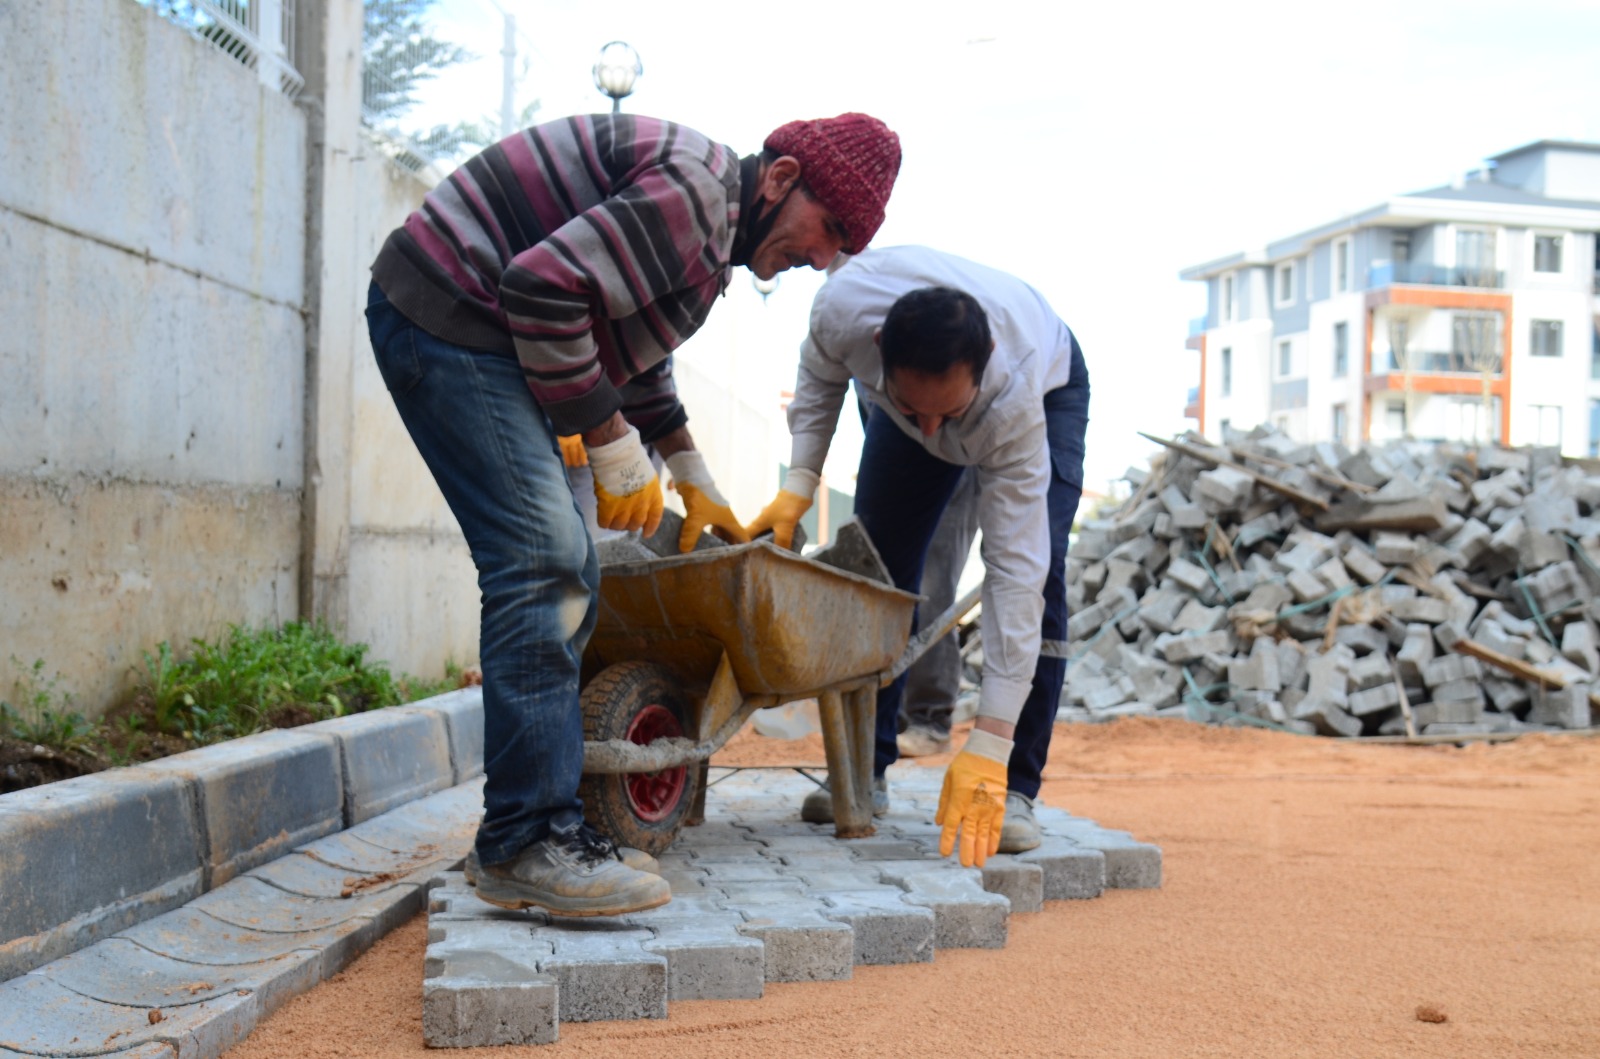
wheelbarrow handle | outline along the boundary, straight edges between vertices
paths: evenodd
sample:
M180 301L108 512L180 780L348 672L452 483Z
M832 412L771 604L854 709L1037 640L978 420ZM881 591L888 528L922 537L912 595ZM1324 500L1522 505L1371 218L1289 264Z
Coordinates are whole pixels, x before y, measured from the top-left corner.
M886 687L890 684L926 653L931 646L951 631L981 599L982 587L981 582L956 601L933 622L925 626L911 637L898 660L880 675L879 686Z

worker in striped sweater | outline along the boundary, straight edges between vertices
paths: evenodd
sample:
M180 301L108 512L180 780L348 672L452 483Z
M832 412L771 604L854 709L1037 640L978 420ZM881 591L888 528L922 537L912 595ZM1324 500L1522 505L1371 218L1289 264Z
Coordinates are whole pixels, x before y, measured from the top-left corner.
M583 759L578 667L595 621L599 571L595 548L567 483L563 455L592 467L598 525L654 532L664 505L648 445L663 457L687 509L681 545L687 549L706 527L732 541L747 539L696 450L672 381L670 353L699 329L739 264L766 280L794 266L825 267L839 252L863 250L880 226L900 162L899 138L880 121L863 114L790 122L769 135L760 153L747 156L672 122L620 114L572 117L525 129L482 151L435 188L384 245L374 264L367 316L377 363L402 419L465 534L479 576L485 731L485 812L466 871L481 898L508 908L539 907L560 915L620 914L664 904L671 894L646 852L623 849L585 823L578 791Z

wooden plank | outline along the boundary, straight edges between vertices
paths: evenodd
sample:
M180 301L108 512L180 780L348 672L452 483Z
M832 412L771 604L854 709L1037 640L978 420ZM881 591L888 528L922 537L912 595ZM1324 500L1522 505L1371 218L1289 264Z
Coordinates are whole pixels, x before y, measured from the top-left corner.
M1399 695L1399 702L1407 738L1414 739L1418 737L1414 717L1397 661L1391 656L1390 661L1391 670Z
M1543 670L1468 639L1463 639L1456 642L1452 649L1456 653L1465 654L1509 672L1523 680L1552 689L1564 689L1568 683L1558 674ZM1587 696L1592 707L1600 707L1600 694L1592 692Z
M1231 460L1221 458L1201 449L1179 442L1160 438L1140 431L1141 437L1212 466L1225 466L1245 474L1258 484L1320 512L1325 512L1330 508L1327 501L1295 489L1259 472Z

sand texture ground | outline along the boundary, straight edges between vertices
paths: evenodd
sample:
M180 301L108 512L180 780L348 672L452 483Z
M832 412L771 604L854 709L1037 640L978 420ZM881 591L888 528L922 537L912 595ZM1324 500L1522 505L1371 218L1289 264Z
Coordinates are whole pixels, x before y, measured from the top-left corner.
M665 1021L563 1025L556 1046L480 1050L472 1054L533 1057L914 1056L930 1059L1007 1056L1161 1057L1600 1057L1600 738L1537 736L1489 747L1363 746L1256 730L1209 728L1171 720L1058 727L1042 798L1164 848L1166 882L1160 891L1110 891L1095 901L1053 903L1040 913L1016 916L1004 951L941 950L933 964L857 968L850 982L769 985L759 1001L675 1002ZM420 1002L425 923L419 915L334 979L282 1008L229 1056L241 1059L433 1056L422 1044ZM820 739L774 742L745 730L718 760L733 763L822 763Z

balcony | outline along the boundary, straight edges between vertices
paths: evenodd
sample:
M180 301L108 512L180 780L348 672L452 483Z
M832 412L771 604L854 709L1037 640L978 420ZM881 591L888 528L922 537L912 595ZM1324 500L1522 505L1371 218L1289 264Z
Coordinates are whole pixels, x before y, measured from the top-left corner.
M1203 315L1189 320L1188 325L1188 336L1193 337L1204 333L1207 329L1207 325L1208 317Z
M1408 355L1410 373L1416 374L1465 374L1478 375L1487 367L1489 374L1497 376L1502 372L1502 354L1497 350L1486 359L1487 363L1480 363L1472 354L1456 351L1426 351L1412 350ZM1401 369L1392 352L1374 358L1374 371L1399 374Z
M1397 284L1407 284L1446 287L1462 287L1482 289L1503 289L1505 276L1502 271L1474 268L1447 267L1417 262L1387 262L1370 267L1368 275L1368 288L1379 288Z
M1190 387L1187 392L1184 413L1185 418L1200 419L1200 387Z

